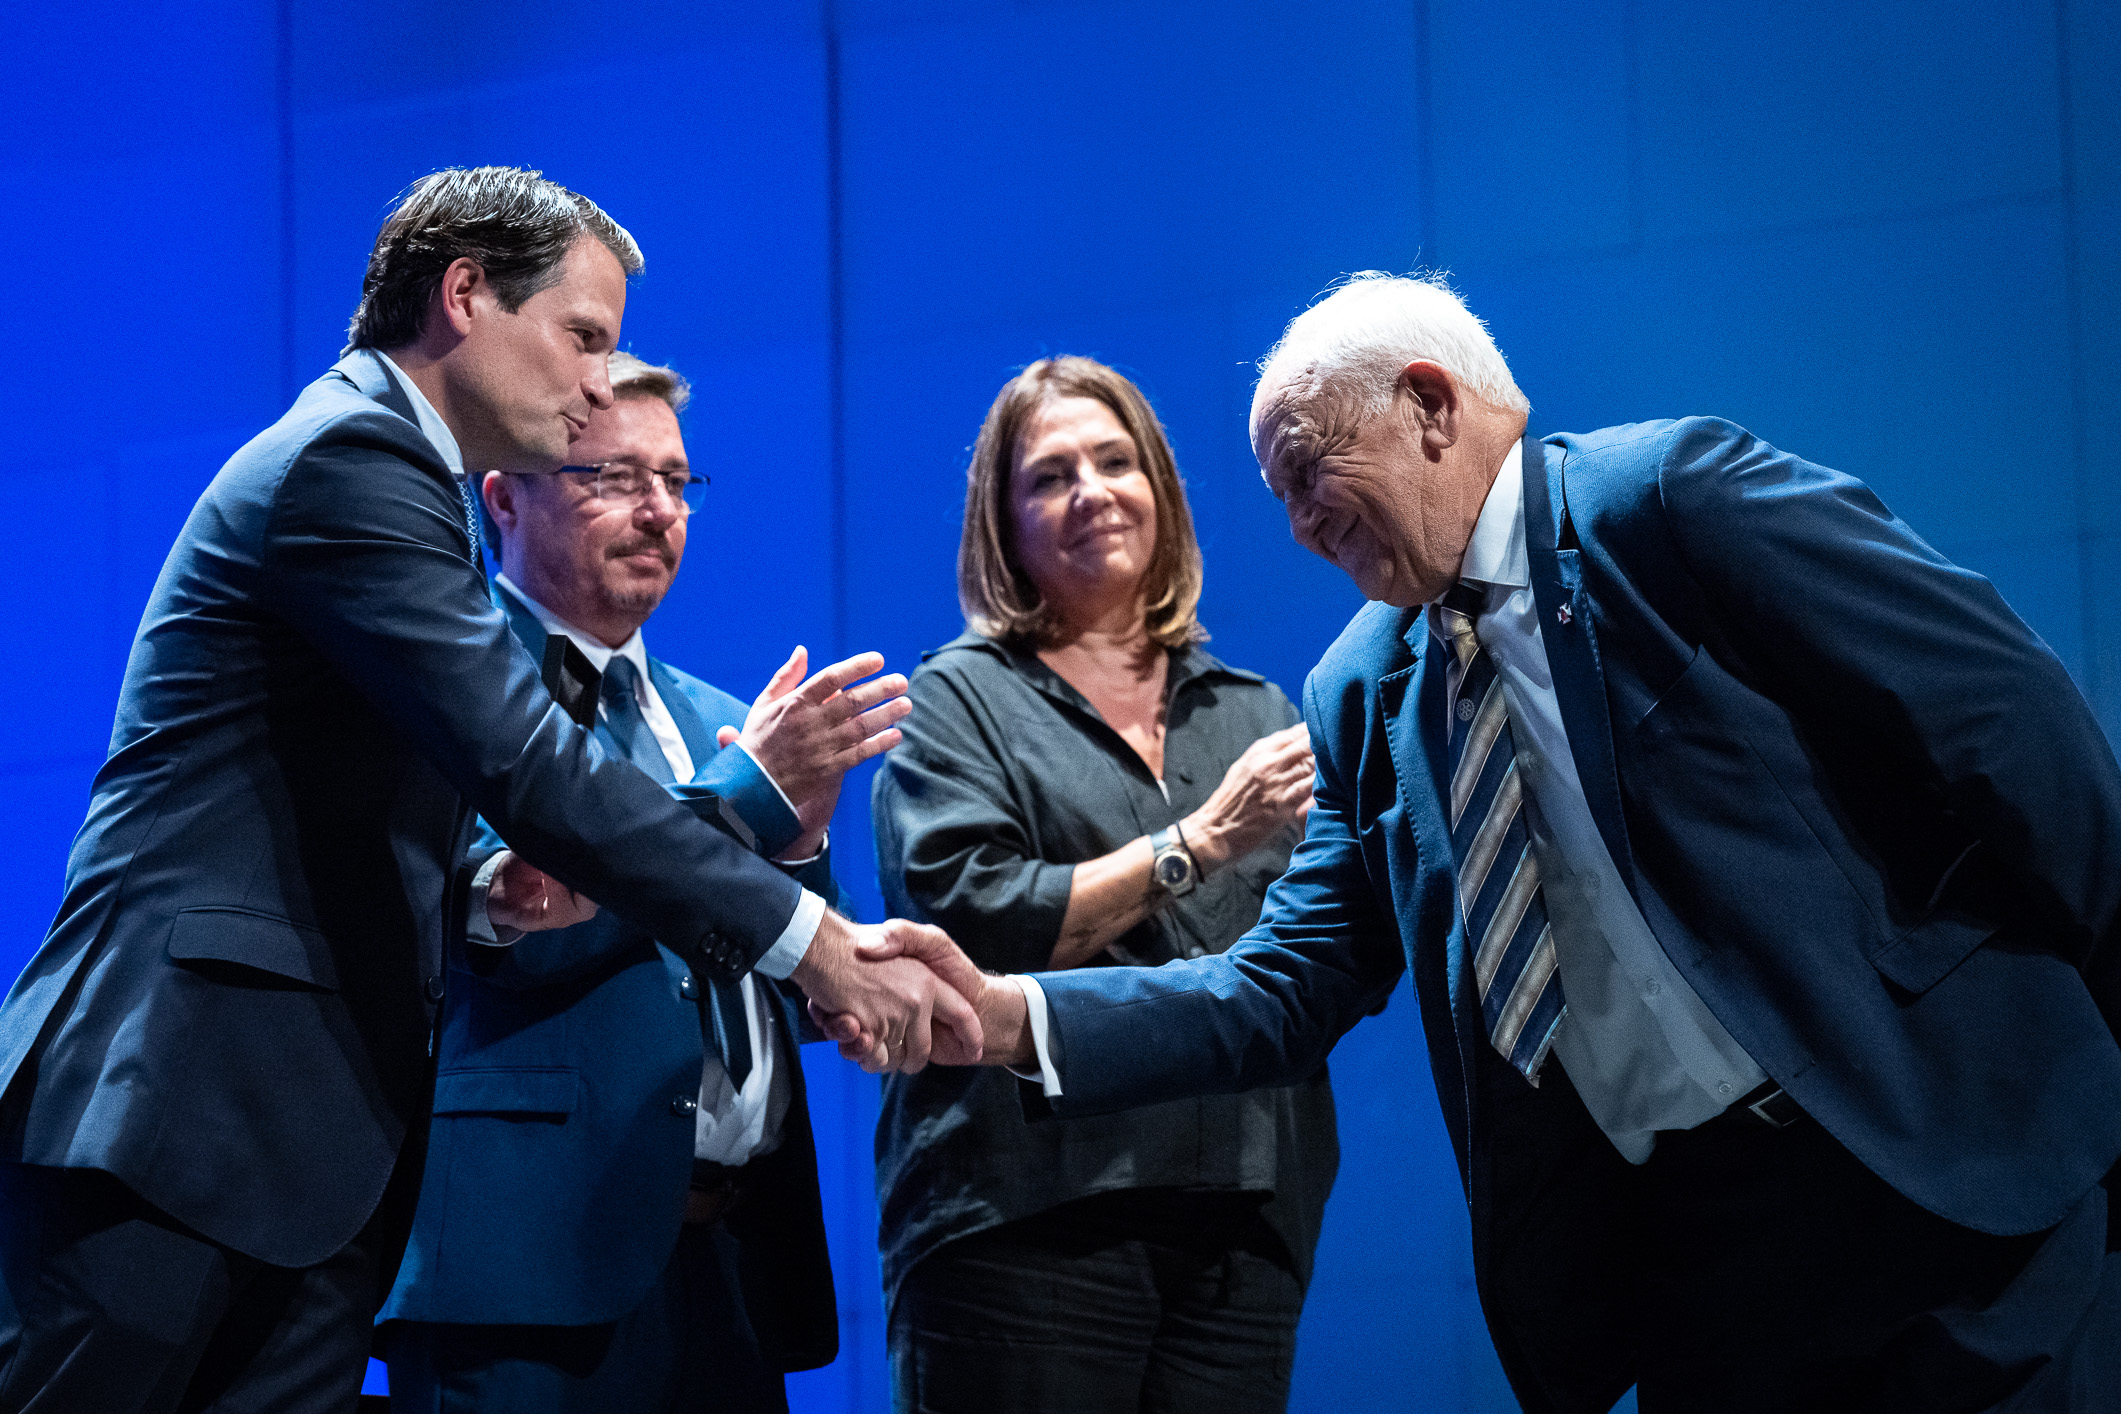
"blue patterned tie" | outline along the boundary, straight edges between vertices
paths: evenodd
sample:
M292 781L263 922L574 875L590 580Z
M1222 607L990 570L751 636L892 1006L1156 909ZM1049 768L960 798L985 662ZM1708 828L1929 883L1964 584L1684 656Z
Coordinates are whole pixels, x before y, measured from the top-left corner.
M1435 622L1451 654L1445 677L1450 714L1447 758L1450 768L1449 819L1459 895L1488 1037L1498 1052L1534 1084L1564 1012L1565 1002L1540 882L1522 811L1522 790L1502 687L1491 660L1474 633L1474 619L1485 597L1479 587L1460 583L1437 606Z
M658 782L666 784L674 781L674 774L660 744L647 724L639 703L639 676L633 662L614 653L603 670L600 693L604 710L602 723L609 736L627 759Z

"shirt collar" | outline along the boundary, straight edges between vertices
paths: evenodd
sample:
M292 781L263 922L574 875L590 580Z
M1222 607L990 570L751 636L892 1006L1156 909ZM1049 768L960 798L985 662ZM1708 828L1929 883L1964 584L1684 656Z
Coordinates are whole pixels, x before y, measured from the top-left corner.
M496 573L496 581L533 614L549 634L562 634L575 643L599 673L604 672L612 656L622 656L632 663L643 682L648 680L649 672L643 637L639 629L623 644L614 650L594 636L572 625L549 610L515 584L505 573Z
M1523 441L1514 441L1485 501L1462 563L1458 578L1492 586L1524 587L1529 584L1528 560L1523 510Z
M384 366L406 394L413 407L418 426L453 473L461 478L465 473L459 445L447 425L418 387L393 360L379 350L365 349L355 352L368 354Z

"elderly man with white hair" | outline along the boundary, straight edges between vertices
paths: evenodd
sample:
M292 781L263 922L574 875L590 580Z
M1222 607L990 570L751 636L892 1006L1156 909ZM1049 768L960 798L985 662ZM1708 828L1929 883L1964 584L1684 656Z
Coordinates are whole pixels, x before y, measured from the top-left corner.
M1071 1115L1300 1077L1411 969L1438 1090L1468 1196L1480 1293L1505 1370L1528 1411L1603 1411L1634 1385L1643 1411L2121 1409L2121 1236L2107 1218L2121 1140L2121 769L2064 667L1984 579L1945 560L1855 478L1785 454L1728 422L1700 417L1529 439L1528 406L1484 327L1438 279L1351 278L1295 320L1264 364L1251 415L1254 450L1299 543L1341 566L1369 598L1305 687L1318 779L1306 837L1248 937L1224 954L1150 969L1095 969L986 983L987 1059L1038 1077L1026 1103Z

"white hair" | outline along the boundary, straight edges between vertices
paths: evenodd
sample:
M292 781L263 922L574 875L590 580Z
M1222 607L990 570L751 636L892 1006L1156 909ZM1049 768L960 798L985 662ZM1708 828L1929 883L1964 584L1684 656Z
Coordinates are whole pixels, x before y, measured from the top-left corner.
M1466 389L1500 408L1528 413L1530 407L1483 322L1472 314L1438 271L1399 277L1375 270L1347 275L1288 325L1279 341L1261 361L1249 419L1255 443L1267 397L1298 408L1327 393L1343 401L1360 421L1387 408L1400 373L1411 362L1424 359L1442 366Z

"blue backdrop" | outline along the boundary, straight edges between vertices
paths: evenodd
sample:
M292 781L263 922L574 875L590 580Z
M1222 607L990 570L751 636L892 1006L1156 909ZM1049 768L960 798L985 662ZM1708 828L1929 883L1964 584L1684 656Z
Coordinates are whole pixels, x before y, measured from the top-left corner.
M678 587L649 628L658 653L748 697L796 640L828 654L879 647L899 668L958 630L951 573L966 451L989 398L1014 367L1047 352L1093 353L1133 372L1166 418L1188 479L1209 570L1203 611L1220 654L1295 688L1357 600L1338 574L1294 548L1244 446L1250 363L1319 287L1347 269L1443 266L1493 327L1545 431L1696 412L1728 415L1789 449L1860 474L1945 551L1990 575L2067 662L2113 732L2121 722L2121 486L2109 464L2121 437L2121 7L2109 0L1789 0L1773 7L1680 0L1346 0L1328 5L962 0L315 2L199 0L185 7L12 6L4 171L18 214L1 228L0 363L23 440L1 470L18 526L0 566L0 633L18 704L0 733L0 976L11 976L44 932L107 730L128 639L169 540L213 470L336 356L375 225L405 183L440 164L527 163L594 196L641 239L649 262L628 306L627 345L693 377L689 443L715 483ZM1346 1158L1301 1339L1297 1409L1511 1409L1470 1292L1465 1217L1406 997L1335 1055ZM869 1152L876 1084L824 1054L809 1058L846 1331L840 1362L792 1383L802 1409L884 1408ZM844 873L874 914L863 779L851 782L836 830Z

